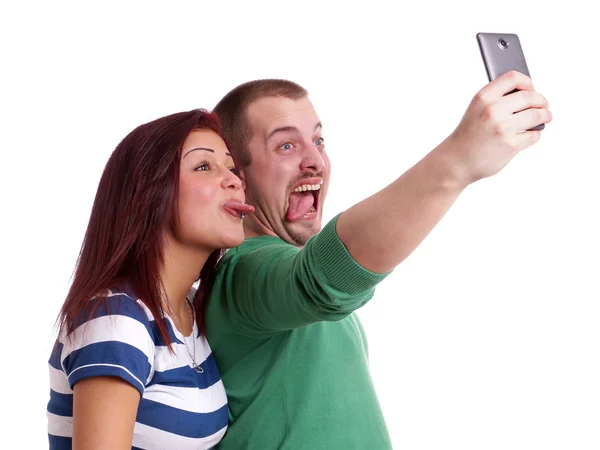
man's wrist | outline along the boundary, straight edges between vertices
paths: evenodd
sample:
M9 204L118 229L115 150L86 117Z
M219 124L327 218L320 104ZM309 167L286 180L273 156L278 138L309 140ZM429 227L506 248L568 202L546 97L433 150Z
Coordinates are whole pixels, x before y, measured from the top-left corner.
M471 178L464 160L460 156L461 153L457 147L459 144L450 136L428 154L423 161L425 169L430 176L433 185L437 188L449 191L462 191L474 181Z

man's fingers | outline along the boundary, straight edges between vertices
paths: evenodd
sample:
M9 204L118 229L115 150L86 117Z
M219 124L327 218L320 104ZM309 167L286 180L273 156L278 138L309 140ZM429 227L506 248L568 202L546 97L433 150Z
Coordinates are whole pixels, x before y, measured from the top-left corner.
M526 131L518 134L515 138L517 141L517 148L522 150L529 147L539 141L541 135L541 131L535 130L530 131Z
M548 108L549 104L545 97L540 93L533 91L519 91L501 98L497 103L504 113L515 113L532 108Z
M476 94L477 99L487 104L496 101L506 94L515 90L526 91L532 91L534 90L531 78L520 72L514 70L505 73L489 83Z
M531 108L514 114L510 121L511 125L510 126L512 132L519 132L530 129L543 123L549 123L552 119L552 114L547 108Z

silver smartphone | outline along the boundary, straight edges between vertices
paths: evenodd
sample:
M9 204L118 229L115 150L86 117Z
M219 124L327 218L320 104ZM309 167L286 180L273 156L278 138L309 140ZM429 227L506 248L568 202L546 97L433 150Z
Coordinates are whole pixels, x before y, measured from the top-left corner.
M516 70L530 77L531 77L524 55L518 35L507 33L478 33L476 37L489 81L493 80L505 73L511 70ZM544 123L530 129L533 130L543 130L545 127Z

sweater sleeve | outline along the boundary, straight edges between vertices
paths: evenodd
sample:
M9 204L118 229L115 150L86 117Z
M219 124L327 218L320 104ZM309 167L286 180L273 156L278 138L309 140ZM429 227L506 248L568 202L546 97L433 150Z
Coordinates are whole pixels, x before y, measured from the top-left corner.
M349 253L339 238L336 231L337 215L316 235L309 239L303 250L275 238L252 250L233 255L225 264L222 282L223 286L222 306L232 325L241 332L252 335L270 333L298 328L320 321L335 321L343 319L371 299L376 285L388 275L370 272L358 264Z

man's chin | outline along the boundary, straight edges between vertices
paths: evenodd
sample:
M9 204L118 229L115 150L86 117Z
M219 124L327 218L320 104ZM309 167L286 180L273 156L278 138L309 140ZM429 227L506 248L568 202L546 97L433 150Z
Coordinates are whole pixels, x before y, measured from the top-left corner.
M309 239L321 230L321 217L318 217L311 220L300 220L292 222L288 221L285 222L285 227L289 236L297 246L304 246Z

